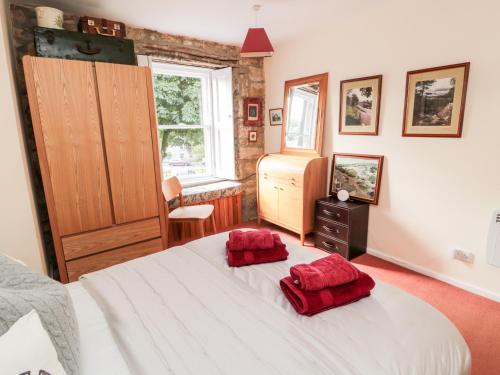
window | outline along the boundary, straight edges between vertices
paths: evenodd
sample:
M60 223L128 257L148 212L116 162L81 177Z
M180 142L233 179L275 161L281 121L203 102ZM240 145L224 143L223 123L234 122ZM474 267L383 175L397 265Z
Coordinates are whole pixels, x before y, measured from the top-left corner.
M152 71L158 123L158 138L162 170L164 178L175 175L185 184L216 177L234 179L234 126L232 112L232 76L231 67L217 70L148 61Z

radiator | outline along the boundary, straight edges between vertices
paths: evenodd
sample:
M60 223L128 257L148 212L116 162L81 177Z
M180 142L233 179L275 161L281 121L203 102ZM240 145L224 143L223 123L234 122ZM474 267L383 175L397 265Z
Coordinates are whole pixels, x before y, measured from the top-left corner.
M216 199L199 202L192 204L186 204L186 206L192 205L209 204L214 205L214 210L217 232L221 232L241 223L241 199L242 193L236 195L220 197ZM182 231L184 231L184 238L183 243L200 237L200 233L195 223L174 223L176 224L169 223L169 246L178 244L182 239ZM205 235L214 234L214 228L212 227L211 220L209 219L204 222Z

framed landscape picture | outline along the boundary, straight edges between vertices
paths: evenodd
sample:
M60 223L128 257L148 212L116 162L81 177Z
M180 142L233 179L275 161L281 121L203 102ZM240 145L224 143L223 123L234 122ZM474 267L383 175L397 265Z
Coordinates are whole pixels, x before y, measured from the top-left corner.
M403 126L403 136L412 137L461 137L470 62L454 65L411 71L407 73L405 106Z
M248 136L249 143L250 142L257 142L257 131L249 131Z
M383 163L384 156L374 155L342 154L336 152L333 156L330 184L330 193L336 196L337 191L342 190L348 191L351 199L362 201L377 205L379 195Z
M283 123L283 108L276 108L274 109L270 109L269 112L270 124L271 126L275 126L282 125Z
M262 98L244 98L244 126L263 126L263 117Z
M373 76L340 81L340 103L339 126L339 134L348 135L378 135L381 90L382 84L382 75Z

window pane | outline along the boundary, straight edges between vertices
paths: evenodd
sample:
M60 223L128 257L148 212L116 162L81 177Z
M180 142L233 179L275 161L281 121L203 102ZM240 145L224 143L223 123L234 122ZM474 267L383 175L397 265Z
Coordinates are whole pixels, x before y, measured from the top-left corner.
M158 74L154 74L154 89L158 121L159 125L175 125L179 124L194 125L198 125L202 124L202 112L201 108L202 94L202 86L200 78Z
M181 177L192 177L204 175L208 174L204 142L205 138L204 133L204 129L159 129L159 138L163 173L165 178L174 175Z

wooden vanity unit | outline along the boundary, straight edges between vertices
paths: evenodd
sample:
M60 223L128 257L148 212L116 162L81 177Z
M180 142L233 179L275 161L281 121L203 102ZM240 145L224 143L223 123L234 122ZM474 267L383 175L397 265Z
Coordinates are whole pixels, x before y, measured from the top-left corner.
M313 76L285 82L284 124L282 134L281 153L262 155L257 164L258 222L265 220L290 230L300 235L300 240L303 245L306 234L314 231L314 210L316 200L326 195L328 157L321 157L324 116L326 103L326 91L328 75L324 74ZM288 125L287 116L301 117L304 122L292 124L304 132L298 132ZM307 114L312 117L307 120ZM294 111L303 111L298 113Z

